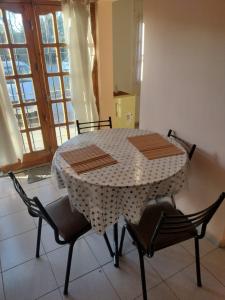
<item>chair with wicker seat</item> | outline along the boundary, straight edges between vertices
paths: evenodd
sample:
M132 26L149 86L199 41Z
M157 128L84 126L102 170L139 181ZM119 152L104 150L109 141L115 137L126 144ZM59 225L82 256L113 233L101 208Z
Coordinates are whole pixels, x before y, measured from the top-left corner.
M15 188L18 193L27 207L29 214L33 217L39 218L38 227L37 241L36 248L36 257L39 258L39 253L41 236L42 222L44 220L52 227L54 234L55 240L59 245L69 244L69 248L67 264L65 280L64 289L64 295L68 295L68 288L70 273L72 259L73 249L75 243L77 239L91 229L91 225L85 218L81 213L76 210L72 212L70 206L68 196L62 197L44 207L41 203L37 197L29 198L26 194L12 171L7 174L12 180Z
M201 280L199 246L199 239L202 239L205 235L207 225L225 198L225 191L219 197L212 205L205 209L196 213L185 215L180 211L173 207L169 202L165 202L158 204L150 205L145 209L141 218L139 224L133 224L126 220L126 227L132 238L138 250L140 264L142 285L143 299L147 300L147 295L145 274L144 263L144 256L152 257L156 251L184 241L189 239L194 238L195 244L196 271L197 277L197 284L199 287L202 285ZM124 235L121 238L121 247L122 249Z

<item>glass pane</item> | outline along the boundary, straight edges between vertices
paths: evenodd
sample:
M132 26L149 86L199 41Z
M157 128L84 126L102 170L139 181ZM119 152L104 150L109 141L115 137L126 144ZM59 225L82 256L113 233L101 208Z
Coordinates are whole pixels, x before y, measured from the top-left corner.
M23 152L25 153L29 153L30 152L29 147L28 141L26 133L22 133L23 148Z
M44 48L44 52L46 67L47 73L55 73L59 71L58 63L58 59L57 52L56 48L51 47L49 48Z
M71 102L71 101L67 102L66 101L67 113L68 117L68 121L71 122L75 121L75 115L73 106Z
M25 34L24 29L22 18L22 16L20 13L16 13L8 11L6 11L6 16L9 30L10 34L11 42L15 44L25 44L26 42Z
M69 72L70 70L69 59L69 55L68 48L64 47L60 47L60 55L62 67L62 71L65 72Z
M22 111L20 107L16 107L18 108L14 108L14 112L18 122L18 125L21 130L24 129L25 129L24 121Z
M45 149L44 148L43 138L41 130L34 130L36 131L31 131L29 132L32 146L33 151L37 151Z
M73 125L69 125L70 138L72 138L77 134L76 131L76 127L74 123Z
M70 80L69 76L63 76L64 89L65 93L65 98L69 98L71 97L70 86Z
M35 92L34 89L33 82L32 78L21 78L23 79L19 79L21 92L22 96L23 103L24 102L32 102L36 100Z
M42 41L45 44L51 43L55 43L55 35L53 23L53 14L51 13L48 14L39 16L41 29Z
M28 125L29 128L33 128L41 126L40 125L39 117L38 112L38 110L36 105L31 105L33 106L25 106L25 112Z
M59 127L55 127L57 141L57 145L60 146L60 145L68 140L67 131L66 126L61 126Z
M7 48L1 48L0 51L0 57L2 62L5 75L6 76L14 75L14 73L11 57L10 50Z
M0 42L1 44L5 44L8 43L7 37L6 34L5 27L3 19L2 10L0 10Z
M50 96L51 100L62 99L62 95L61 84L60 77L58 76L54 76L52 77L48 77L49 88L50 92Z
M11 102L14 104L18 104L19 102L18 90L17 89L16 81L14 79L12 80L8 80L6 81L7 83L8 94Z
M14 48L13 50L14 54L17 71L18 74L30 74L31 72L29 58L27 48Z
M65 123L65 119L64 108L63 103L54 103L53 105L52 103L52 108L54 120L54 124Z
M64 28L63 15L61 11L57 11L59 12L56 12L56 16L57 24L58 33L59 43L65 43L65 35Z

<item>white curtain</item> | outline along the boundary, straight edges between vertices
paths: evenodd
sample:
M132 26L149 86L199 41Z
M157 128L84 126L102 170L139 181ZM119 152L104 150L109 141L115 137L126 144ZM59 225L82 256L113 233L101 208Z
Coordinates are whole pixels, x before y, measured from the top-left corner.
M91 33L90 18L90 1L80 0L65 0L63 3L63 11L65 28L66 40L68 44L70 56L70 65L71 69L70 73L71 85L71 97L75 112L75 118L82 122L91 121L98 121L98 115L94 93L93 91L92 74L94 52L93 41Z
M10 164L17 163L18 159L22 160L23 156L22 138L20 133L18 127L17 121L13 111L12 105L9 98L2 64L0 59L0 166L4 166Z

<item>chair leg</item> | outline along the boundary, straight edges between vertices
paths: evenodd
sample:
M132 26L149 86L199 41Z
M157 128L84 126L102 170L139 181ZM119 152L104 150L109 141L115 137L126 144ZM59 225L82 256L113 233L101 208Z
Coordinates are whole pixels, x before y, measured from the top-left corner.
M144 260L144 256L142 251L140 247L138 247L138 251L140 264L141 276L142 286L143 300L147 300L147 295L146 282L145 273Z
M200 288L202 286L201 279L200 261L199 248L199 239L197 238L195 238L195 251L196 267L197 283L197 284Z
M171 201L174 208L176 208L176 204L174 195L172 193L171 197Z
M104 237L107 247L109 251L111 257L115 256L114 255L114 253L110 244L108 237L106 233L104 233L103 237Z
M42 219L43 218L39 217L38 228L37 238L36 249L36 255L37 259L39 257L40 247L41 234L42 224Z
M127 227L123 226L121 236L119 248L119 256L122 256L122 252L124 240L126 228Z
M74 242L70 244L69 249L67 264L66 274L64 288L64 295L68 295L68 288L70 273L72 258L74 243L76 242Z

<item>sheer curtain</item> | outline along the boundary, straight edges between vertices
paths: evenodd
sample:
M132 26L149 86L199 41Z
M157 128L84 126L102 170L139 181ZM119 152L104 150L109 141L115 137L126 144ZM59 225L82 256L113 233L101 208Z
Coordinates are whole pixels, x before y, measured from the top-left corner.
M22 138L20 133L18 127L17 121L15 116L13 110L8 94L5 77L3 70L2 62L0 60L0 166L16 163L18 159L22 160L23 156Z
M98 114L96 105L96 101L93 90L92 76L93 58L93 43L90 24L90 2L94 1L76 0L64 0L63 5L63 11L65 28L66 40L68 44L70 55L70 65L71 69L70 73L71 85L71 97L75 112L76 119L82 122L89 121L98 121Z

